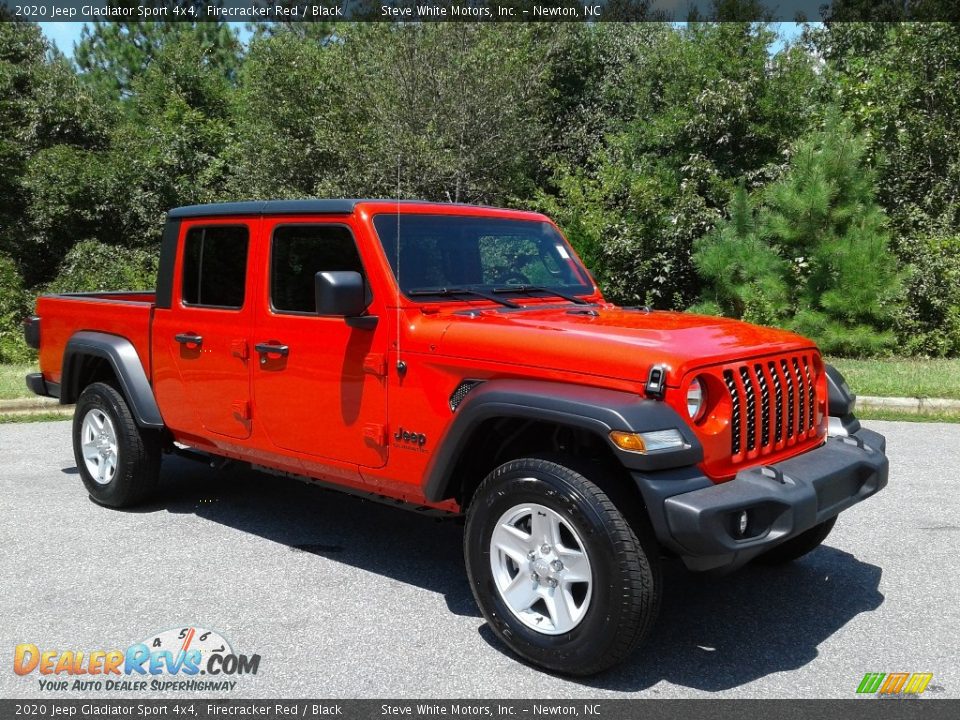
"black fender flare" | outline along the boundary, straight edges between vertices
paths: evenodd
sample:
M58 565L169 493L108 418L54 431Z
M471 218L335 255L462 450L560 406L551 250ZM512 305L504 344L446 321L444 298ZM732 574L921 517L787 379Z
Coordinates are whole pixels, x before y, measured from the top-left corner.
M604 438L624 467L629 469L651 471L697 464L703 460L703 449L686 422L669 405L628 392L545 381L505 379L486 381L476 386L459 405L451 422L426 470L423 487L424 497L430 502L439 502L455 496L457 489L452 471L471 441L473 433L484 421L496 418L514 418L544 421L591 431ZM611 431L637 432L670 429L675 427L684 438L684 447L645 454L623 451L608 438Z
M73 333L67 343L63 355L60 402L65 405L75 402L82 390L79 386L79 374L83 358L92 356L105 359L111 366L119 382L121 391L128 402L135 420L139 426L154 429L163 429L164 423L142 362L133 344L123 337L106 333L87 331Z

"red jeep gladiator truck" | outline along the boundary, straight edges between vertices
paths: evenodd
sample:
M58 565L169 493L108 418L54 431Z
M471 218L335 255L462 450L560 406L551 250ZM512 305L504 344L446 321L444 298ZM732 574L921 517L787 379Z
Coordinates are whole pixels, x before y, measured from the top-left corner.
M119 508L143 501L156 486L162 457L171 453L218 457L426 510L465 515L464 552L469 581L482 614L505 644L525 659L554 671L583 676L623 660L649 633L661 596L660 559L677 556L692 570L730 570L752 560L787 562L815 549L829 533L839 512L881 490L889 477L884 438L856 421L854 397L838 372L823 362L813 342L794 334L728 319L608 304L556 225L539 213L451 204L355 200L305 200L227 203L176 208L166 217L156 291L43 296L24 330L39 352L41 372L26 378L33 392L76 404L72 430L76 461L87 492L98 503Z

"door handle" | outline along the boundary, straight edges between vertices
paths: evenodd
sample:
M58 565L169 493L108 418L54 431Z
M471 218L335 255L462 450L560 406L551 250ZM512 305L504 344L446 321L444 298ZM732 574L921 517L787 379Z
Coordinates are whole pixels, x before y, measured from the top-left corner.
M289 348L286 344L263 343L257 343L255 347L256 352L262 355L274 354L286 357L289 353Z
M203 337L193 333L179 333L174 336L175 341L183 345L195 345L200 346L203 342Z

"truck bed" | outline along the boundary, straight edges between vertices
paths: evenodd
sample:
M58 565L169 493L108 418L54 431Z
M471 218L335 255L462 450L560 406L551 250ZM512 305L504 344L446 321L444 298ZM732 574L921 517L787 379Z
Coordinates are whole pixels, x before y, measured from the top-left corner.
M118 335L133 343L149 379L151 372L150 330L155 298L155 293L148 291L121 291L114 292L58 294L41 296L37 301L36 314L40 319L40 338L39 363L44 382L60 384L61 379L63 356L66 343L73 334L80 331L94 331Z

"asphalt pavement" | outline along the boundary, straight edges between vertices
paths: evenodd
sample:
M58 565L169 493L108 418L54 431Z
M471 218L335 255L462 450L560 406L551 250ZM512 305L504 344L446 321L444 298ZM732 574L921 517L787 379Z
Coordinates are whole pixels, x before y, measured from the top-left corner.
M0 425L0 654L11 661L16 644L33 643L43 650L120 650L164 630L190 626L217 631L239 653L261 656L257 674L231 677L237 683L229 693L147 692L136 697L521 698L547 699L625 697L852 698L865 672L933 672L929 695L960 698L960 425L876 422L867 425L887 435L892 468L889 486L879 495L844 513L823 547L789 567L750 567L722 578L693 575L674 562L666 565L663 609L651 640L627 664L599 676L579 681L554 676L520 663L495 639L478 612L467 585L461 553L462 526L277 477L230 468L217 470L177 457L166 462L158 501L131 512L101 508L87 499L72 456L69 422ZM109 691L68 692L40 690L37 671L22 677L0 662L0 697L103 698ZM121 689L111 696L134 697Z

